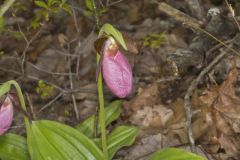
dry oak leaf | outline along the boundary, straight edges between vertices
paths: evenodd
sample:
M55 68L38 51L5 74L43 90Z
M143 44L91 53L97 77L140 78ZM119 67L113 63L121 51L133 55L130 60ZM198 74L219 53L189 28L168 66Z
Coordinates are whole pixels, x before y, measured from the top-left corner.
M158 84L154 83L147 86L142 89L138 89L138 93L136 97L129 102L125 107L125 109L132 113L129 114L129 121L132 123L144 128L146 127L155 128L159 128L164 127L168 120L172 117L173 113L171 109L166 106L162 104L158 104L160 103L159 97Z
M206 91L205 91L204 95L199 98L205 103L205 104L209 106L211 111L213 120L215 125L212 129L216 128L216 131L212 131L212 132L216 132L217 135L213 135L218 141L221 147L225 152L225 156L229 157L230 158L240 158L240 137L239 133L240 129L240 97L239 97L235 94L235 90L234 86L237 80L237 76L239 75L239 71L236 69L234 69L229 72L227 79L223 82L219 88L215 87L210 90Z

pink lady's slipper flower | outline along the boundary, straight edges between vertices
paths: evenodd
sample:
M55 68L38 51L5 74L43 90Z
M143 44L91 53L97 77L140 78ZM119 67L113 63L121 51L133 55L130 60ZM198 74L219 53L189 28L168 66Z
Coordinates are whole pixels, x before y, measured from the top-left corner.
M3 103L0 109L0 135L4 134L9 128L13 120L13 105L10 98L8 97L7 96Z
M104 43L102 50L100 64L100 66L102 62L102 68L103 77L107 86L112 93L116 96L120 98L124 98L128 96L132 91L133 83L132 72L131 67L128 61L121 51L120 51L118 46L116 42L113 37L108 37Z

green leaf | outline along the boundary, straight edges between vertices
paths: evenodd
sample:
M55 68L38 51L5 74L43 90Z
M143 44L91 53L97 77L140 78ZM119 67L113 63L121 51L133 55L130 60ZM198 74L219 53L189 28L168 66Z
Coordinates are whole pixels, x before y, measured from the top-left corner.
M10 134L1 135L0 138L0 159L5 160L29 160L28 152L26 143L26 139L24 137L14 134L8 133Z
M11 86L12 85L7 82L6 82L0 86L0 97L4 95L5 94L10 91Z
M72 11L69 5L70 4L65 3L61 6L62 8L62 9L71 15L72 15Z
M111 25L109 24L104 24L101 29L99 33L99 37L104 36L105 34L113 36L125 50L128 50L123 37L121 32L119 31Z
M119 118L121 112L121 108L122 102L118 100L116 100L109 104L105 109L105 120L106 126L110 124L110 123ZM95 116L93 115L88 118L81 123L76 126L77 131L78 130L82 133L91 138L92 137L93 137L94 130L94 126ZM100 134L100 125L98 125L98 134Z
M3 29L5 24L4 19L4 17L0 17L0 29Z
M38 19L34 19L31 23L31 27L34 29L36 29L40 27L40 21Z
M57 0L48 0L48 6L50 7L54 5L55 4L57 4L61 1Z
M94 7L92 1L93 0L85 0L85 4L87 9L91 11L94 11Z
M47 10L43 10L45 11L42 11L42 14L45 20L48 21L49 21L49 12Z
M107 143L108 149L109 158L112 159L116 152L121 148L125 146L129 146L133 144L135 140L138 133L138 129L137 127L129 126L119 126L111 132L107 139Z
M43 1L34 1L35 4L39 7L41 7L47 9L49 8L47 4Z
M154 154L150 156L149 160L206 160L205 158L192 153L184 150L183 149L171 148L165 148L167 149L163 149L154 153Z
M86 11L88 10L84 11L83 10L83 15L87 17L90 17L94 15L94 12L90 11Z
M97 146L91 140L81 133L75 129L69 126L56 122L45 120L35 121L32 124L31 137L29 142L32 149L31 159L38 160L76 160L99 160L104 159L103 154Z
M105 13L109 11L109 9L105 7L98 10L98 15L101 16Z

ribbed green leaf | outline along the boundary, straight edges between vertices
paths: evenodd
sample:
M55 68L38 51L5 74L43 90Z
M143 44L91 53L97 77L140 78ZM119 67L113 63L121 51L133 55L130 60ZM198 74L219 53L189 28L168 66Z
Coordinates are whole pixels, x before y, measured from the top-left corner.
M85 0L85 4L88 10L89 9L91 11L95 10L94 9L93 3L92 0Z
M78 159L85 160L99 160L103 159L103 154L95 144L89 139L84 135L75 129L69 126L56 122L45 120L37 121L32 123L31 142L31 146L33 149L33 153L31 158L35 160L80 160Z
M70 5L66 3L65 3L61 6L63 10L67 12L71 15L73 15Z
M128 50L125 42L121 32L119 31L111 25L109 24L104 24L101 29L99 33L99 37L103 36L105 34L113 36L120 44L125 50Z
M119 126L111 132L107 139L108 153L111 160L112 158L117 151L121 148L125 146L129 146L132 145L136 138L138 132L138 128L137 127L129 126Z
M105 109L105 121L106 125L108 125L113 121L119 118L121 112L121 108L122 102L118 100L116 100L108 105ZM92 116L88 118L81 123L76 126L76 129L80 131L82 133L89 137L93 137L94 127L95 116ZM100 134L100 125L98 125L98 134Z
M10 134L1 135L0 138L0 159L3 160L29 160L29 157L27 149L26 140L24 137L14 134L8 133Z
M57 0L47 0L48 5L49 7L55 5L53 4L57 4L61 1Z
M11 85L7 82L5 83L0 86L0 97L4 95L5 94L10 91L10 89Z
M37 1L39 0L33 2L39 7L43 7L42 8L48 9L48 5L43 1Z
M187 151L181 149L173 148L167 148L156 152L151 156L150 156L149 160L206 160L206 159L202 157Z

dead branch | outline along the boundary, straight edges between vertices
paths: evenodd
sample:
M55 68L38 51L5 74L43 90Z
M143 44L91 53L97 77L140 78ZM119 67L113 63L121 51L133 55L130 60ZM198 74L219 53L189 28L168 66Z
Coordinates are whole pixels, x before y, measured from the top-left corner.
M68 52L67 50L68 56L68 63L69 77L70 85L70 89L73 89L74 85L73 87L73 80L71 67L71 63L70 50L70 44L68 43L67 47L68 45ZM78 107L77 107L75 95L72 93L71 96L73 104L74 109L76 116L77 121L79 121L79 114Z
M220 43L220 39L228 37L233 38L231 37L237 33L237 29L233 23L233 22L223 18L220 14L216 12L209 17L210 19L204 28L203 30L201 27L201 23L195 19L176 9L172 7L165 3L158 3L159 5L159 9L165 13L179 21L183 24L190 28L196 30L194 31L198 31L198 33L194 39L193 39L188 48L183 49L179 49L177 50L169 56L168 60L172 63L173 63L179 72L179 74L184 74L188 73L189 68L194 68L198 69L201 68L203 63L205 59L205 54L212 46L216 44L216 41ZM236 54L238 54L236 50ZM223 45L226 46L227 48L227 45Z
M26 42L26 45L21 57L22 57L21 68L23 74L25 73L25 69L26 55L27 51L34 40L39 36L42 31L44 27L44 24L42 24L40 28L33 36L30 40L28 40L24 33L22 31L20 26L18 24L18 28L20 33L23 37Z

